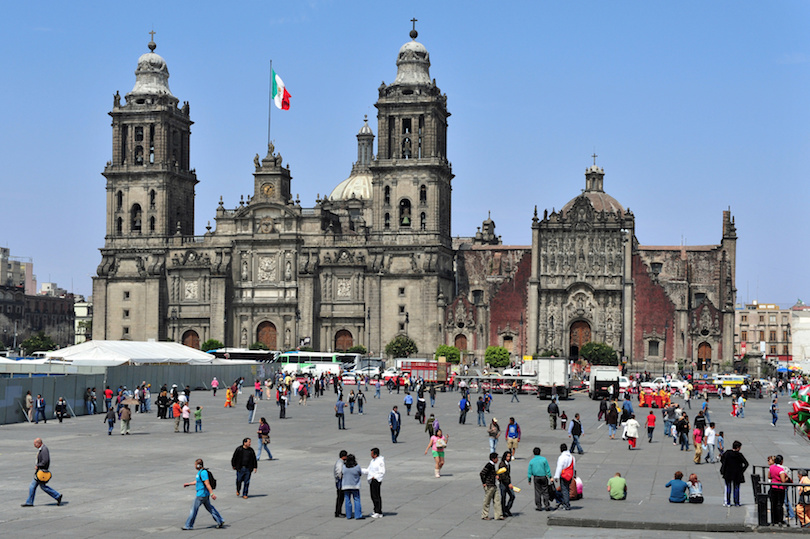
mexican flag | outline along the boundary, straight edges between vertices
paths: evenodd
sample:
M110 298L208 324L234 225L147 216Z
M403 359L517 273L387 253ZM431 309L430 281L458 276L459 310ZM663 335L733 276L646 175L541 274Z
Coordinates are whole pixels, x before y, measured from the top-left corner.
M290 94L287 90L284 83L278 74L273 69L272 76L272 96L275 103L276 107L282 110L288 110L290 107Z

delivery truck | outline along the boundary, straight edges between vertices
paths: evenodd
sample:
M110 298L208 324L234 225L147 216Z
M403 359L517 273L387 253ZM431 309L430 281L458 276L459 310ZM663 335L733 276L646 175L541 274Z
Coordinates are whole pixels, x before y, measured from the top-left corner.
M551 398L556 395L559 399L567 399L570 392L570 364L567 358L546 357L548 358L538 358L524 361L521 367L521 376L531 376L536 378L530 382L537 386L538 398Z

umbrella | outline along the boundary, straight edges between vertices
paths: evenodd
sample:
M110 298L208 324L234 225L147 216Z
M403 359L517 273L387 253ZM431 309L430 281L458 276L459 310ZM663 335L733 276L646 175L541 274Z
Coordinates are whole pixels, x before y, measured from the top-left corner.
M130 397L131 398L124 399L121 404L132 405L139 405L140 403L138 400Z

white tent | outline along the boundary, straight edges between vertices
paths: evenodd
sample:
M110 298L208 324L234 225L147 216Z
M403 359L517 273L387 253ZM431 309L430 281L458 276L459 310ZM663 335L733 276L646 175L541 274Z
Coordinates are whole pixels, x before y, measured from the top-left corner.
M92 340L80 344L45 353L47 363L65 363L77 366L115 366L125 364L154 364L167 363L201 365L222 364L219 360L212 355L177 343L165 342L118 341Z

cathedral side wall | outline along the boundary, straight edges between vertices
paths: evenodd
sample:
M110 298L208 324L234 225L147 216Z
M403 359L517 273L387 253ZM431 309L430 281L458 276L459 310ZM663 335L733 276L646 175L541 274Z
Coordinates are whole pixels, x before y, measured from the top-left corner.
M635 314L633 337L634 343L634 354L633 361L647 361L659 362L665 358L669 360L674 360L673 320L675 313L675 306L668 296L660 281L651 277L650 268L639 254L635 253L632 258L632 273L635 286L634 308ZM657 341L659 345L659 353L655 356L649 356L649 347L650 341Z

